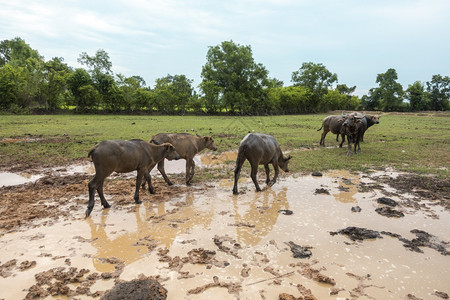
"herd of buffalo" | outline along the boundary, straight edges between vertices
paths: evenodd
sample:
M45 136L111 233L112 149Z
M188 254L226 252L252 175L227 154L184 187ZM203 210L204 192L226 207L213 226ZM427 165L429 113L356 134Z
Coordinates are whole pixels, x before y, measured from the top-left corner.
M104 181L112 172L123 173L137 171L134 199L136 203L142 203L139 199L139 189L147 183L150 194L155 192L151 182L150 171L156 166L168 185L172 185L164 170L164 159L177 160L181 158L186 159L186 172L185 183L189 186L194 174L195 163L193 159L195 155L204 149L217 150L212 137L195 135L185 133L165 134L161 133L156 135L148 142L139 139L127 140L108 140L95 145L90 151L88 155L93 161L95 168L95 174L92 180L88 183L89 195L89 200L86 217L90 215L94 206L95 191L97 191L104 209L111 207L103 195L103 187ZM278 143L273 136L260 133L249 133L240 142L234 174L233 194L238 194L238 180L243 163L248 160L251 166L251 178L257 191L261 191L256 177L258 165L264 165L266 174L266 184L271 187L276 181L280 167L283 171L288 172L288 163L292 156L284 156ZM320 141L320 145L325 146L324 139L329 131L337 135L336 140L342 135L341 148L347 136L348 147L347 155L351 155L351 144L354 144L354 150L356 154L356 147L361 152L360 143L363 139L365 131L371 126L379 123L379 115L365 115L360 113L342 114L340 115L332 115L325 118L319 131L323 128L323 132ZM275 175L271 181L269 175L269 163L274 167Z

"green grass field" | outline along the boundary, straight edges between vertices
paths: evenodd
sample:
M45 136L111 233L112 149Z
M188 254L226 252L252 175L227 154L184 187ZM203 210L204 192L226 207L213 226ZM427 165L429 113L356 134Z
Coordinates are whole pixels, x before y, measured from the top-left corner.
M137 138L148 140L156 133L165 132L186 132L203 135L211 135L215 140L219 152L237 149L240 141L248 132L260 132L274 135L284 150L289 150L293 158L290 164L291 172L321 171L332 169L345 169L358 171L390 167L400 170L424 174L433 174L449 178L450 158L450 113L431 113L417 114L383 114L378 125L373 126L365 133L365 142L361 144L363 153L347 157L346 144L343 149L336 148L335 135L329 133L326 138L326 148L318 146L321 131L317 131L321 126L322 119L328 114L249 117L213 116L147 116L111 115L0 115L0 167L4 169L25 168L29 166L55 166L62 165L86 158L88 152L93 145L103 140L112 139L128 139Z

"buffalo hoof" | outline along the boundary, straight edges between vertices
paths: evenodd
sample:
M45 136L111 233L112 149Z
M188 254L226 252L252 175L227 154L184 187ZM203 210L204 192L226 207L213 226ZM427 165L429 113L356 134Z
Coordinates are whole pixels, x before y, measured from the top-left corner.
M238 195L238 191L237 190L233 190L233 194L236 195Z
M92 210L92 207L90 210L89 207L86 211L85 216L85 218L89 217L90 214Z
M168 186L172 186L173 184L173 183L169 181L168 183L167 181Z
M155 194L155 192L154 188L149 188L150 195L151 194Z
M135 199L135 203L137 204L141 204L143 202L141 200L137 199Z
M111 207L112 206L108 203L104 204L102 204L103 208L105 208L106 209Z

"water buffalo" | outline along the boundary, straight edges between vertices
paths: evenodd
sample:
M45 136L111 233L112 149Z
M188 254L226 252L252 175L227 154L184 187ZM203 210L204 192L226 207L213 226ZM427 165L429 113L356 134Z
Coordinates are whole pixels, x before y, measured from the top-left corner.
M379 124L379 118L382 116L376 115L365 115L362 119L363 126L362 133L360 137L360 141L364 141L364 134L366 130L370 127L375 124Z
M185 181L186 185L190 185L190 183L194 175L195 163L193 159L196 154L206 148L215 151L217 150L217 147L215 146L213 138L209 136L196 136L186 133L181 133L169 134L161 133L156 135L151 139L151 143L159 144L167 142L173 145L180 156L182 158L186 160L186 174ZM169 179L166 174L164 168L164 160L161 160L158 164L158 169L165 181L169 185L173 184Z
M143 176L148 183L150 193L154 193L149 172L157 163L165 158L174 159L179 159L180 157L173 146L169 143L158 145L152 144L142 140L136 139L128 141L122 140L110 140L104 141L94 146L89 152L88 157L91 157L95 167L95 175L88 185L89 191L89 202L85 217L89 216L94 206L95 189L97 190L103 207L108 208L110 207L103 194L103 185L105 178L109 176L112 172L125 173L137 170L136 187L134 197L135 203L142 203L139 199L139 189Z
M362 115L352 114L347 116L341 127L341 132L340 132L343 137L340 147L344 142L345 135L347 137L348 147L347 156L350 156L352 153L351 148L351 144L354 143L354 152L356 155L356 149L358 146L358 151L361 152L360 143L364 130L364 120L363 122L364 116Z
M261 191L256 178L258 165L264 165L266 174L266 184L269 186L273 185L276 181L280 168L286 172L289 172L288 167L288 163L292 156L284 157L279 145L273 136L259 133L250 133L244 137L240 144L236 161L235 175L234 179L233 194L238 194L238 186L237 186L240 173L242 166L246 159L249 160L251 167L251 177L257 191ZM270 182L269 171L269 164L273 165L275 172L274 178Z
M323 132L321 136L320 143L320 145L325 146L324 140L328 132L330 131L334 134L336 134L336 141L338 141L338 139L342 125L345 120L345 116L343 115L340 116L336 115L331 115L324 118L322 124L321 128L320 128L316 131L320 131L323 127Z

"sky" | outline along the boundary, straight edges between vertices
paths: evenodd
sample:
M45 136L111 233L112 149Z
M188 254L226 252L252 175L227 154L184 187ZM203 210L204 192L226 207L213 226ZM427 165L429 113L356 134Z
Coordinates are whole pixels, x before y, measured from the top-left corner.
M291 75L305 62L321 63L330 71L338 75L338 83L357 87L355 94L362 96L371 88L377 87L376 76L394 67L404 89L416 81L427 82L435 75L450 76L450 0L230 0L226 1L206 0L128 0L124 1L84 0L0 0L0 40L21 38L47 60L61 56L70 67L82 67L77 61L82 51L94 57L96 50L103 49L108 53L115 73L120 73L128 77L136 75L143 77L147 85L154 88L155 80L168 75L184 75L193 80L194 88L200 84L202 67L206 62L206 55L209 48L219 45L224 41L232 41L239 45L251 47L255 62L264 65L269 72L269 77L283 81L285 86L291 85Z

